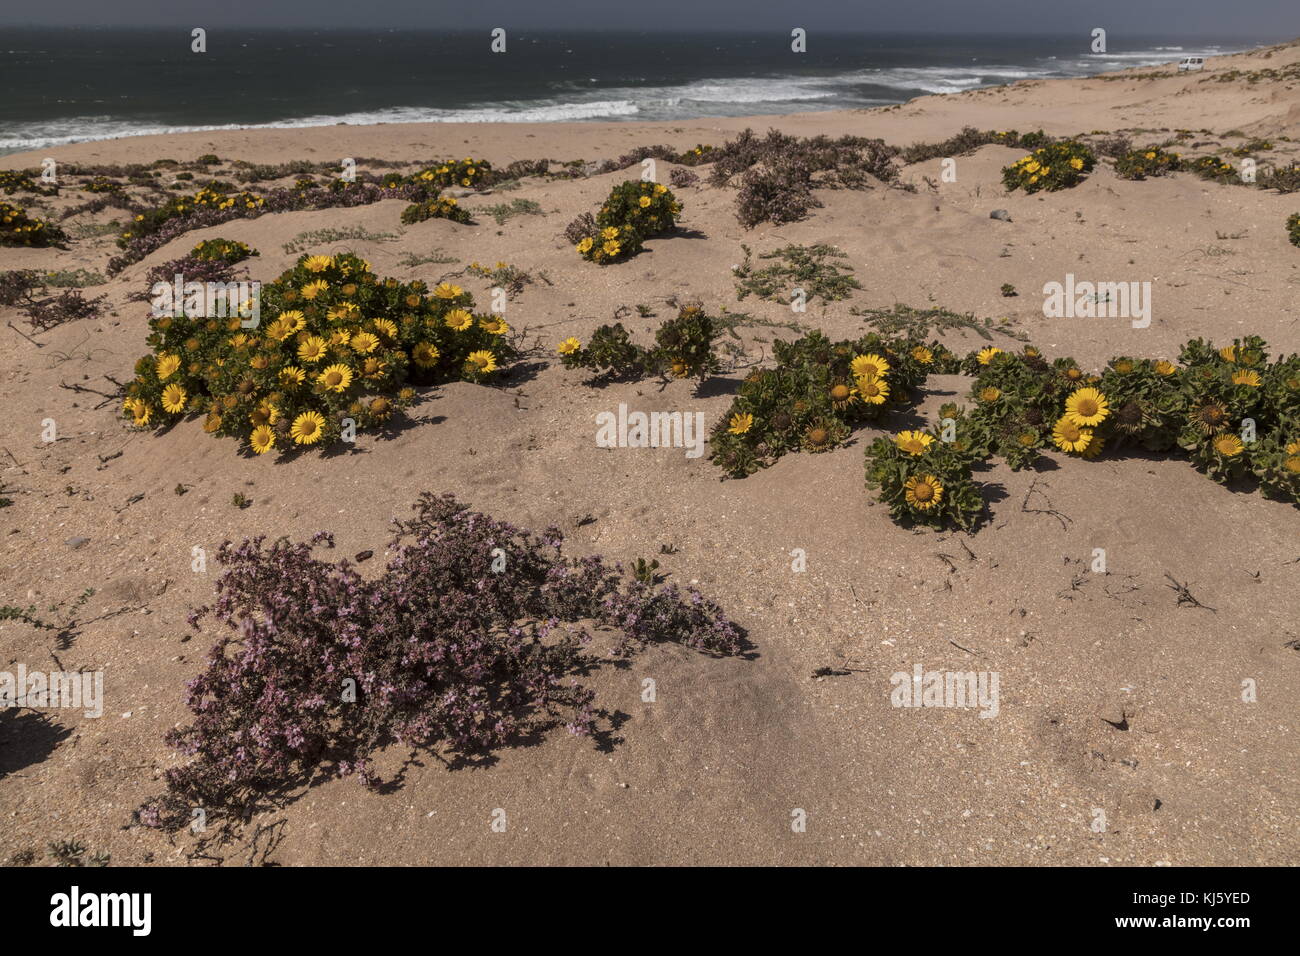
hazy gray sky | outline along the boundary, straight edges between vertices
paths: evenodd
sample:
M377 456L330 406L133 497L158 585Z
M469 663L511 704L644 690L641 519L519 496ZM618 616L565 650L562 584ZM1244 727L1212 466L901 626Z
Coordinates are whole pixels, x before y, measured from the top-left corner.
M856 32L901 31L1031 33L1065 33L1103 27L1111 34L1293 38L1300 36L1300 0L956 0L612 0L265 0L42 0L34 2L7 1L0 13L0 24L146 26L150 25L385 28L389 27L454 28L501 26L508 28L619 28L689 30L693 28L832 28Z

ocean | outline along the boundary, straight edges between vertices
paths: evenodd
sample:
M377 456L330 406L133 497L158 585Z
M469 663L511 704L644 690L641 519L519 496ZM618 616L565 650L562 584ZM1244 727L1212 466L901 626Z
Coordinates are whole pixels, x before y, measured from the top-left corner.
M791 53L789 34L526 31L507 34L506 53L491 53L489 32L246 30L209 30L206 54L191 53L188 30L0 28L0 154L83 141L155 133L246 127L425 122L668 121L699 117L771 114L888 105L929 93L954 92L1030 78L1073 77L1121 68L1166 63L1186 55L1234 52L1285 38L1215 38L1213 42L1164 37L1110 37L1107 54L1089 53L1089 37L1003 36L810 33L805 54Z

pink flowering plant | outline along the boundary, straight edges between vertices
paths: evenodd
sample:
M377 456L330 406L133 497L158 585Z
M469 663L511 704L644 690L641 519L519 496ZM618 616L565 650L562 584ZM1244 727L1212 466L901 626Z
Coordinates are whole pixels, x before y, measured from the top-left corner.
M211 619L224 631L209 653L207 669L187 684L192 723L169 734L166 741L191 760L166 772L167 791L138 809L143 825L175 830L188 824L197 806L210 818L241 819L320 779L353 775L370 789L381 785L371 755L392 743L433 753L453 767L488 760L490 752L563 725L574 735L603 737L609 717L579 678L600 660L588 650L588 621L622 632L611 654L625 657L648 643L671 641L714 655L738 654L745 647L744 633L701 593L629 578L597 556L567 557L557 528L536 534L469 510L449 495L423 494L410 521L395 520L390 562L378 577L368 580L346 559L331 564L313 555L314 546L333 546L332 536L322 531L306 542L252 540L222 544L217 558L224 567L214 604L191 613L191 627Z

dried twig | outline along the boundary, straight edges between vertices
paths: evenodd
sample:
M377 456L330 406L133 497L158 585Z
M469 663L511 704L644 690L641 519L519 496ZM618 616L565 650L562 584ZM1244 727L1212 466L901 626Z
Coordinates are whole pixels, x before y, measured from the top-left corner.
M1048 514L1060 522L1063 529L1067 529L1072 519L1068 516L1053 507L1050 498L1042 491L1037 488L1039 477L1035 477L1031 483L1022 502L1021 509L1023 513L1034 514ZM1044 508L1033 508L1029 506L1030 499L1035 494L1040 495L1048 507Z
M1165 576L1171 583L1167 586L1177 594L1177 607L1188 606L1209 610L1214 613L1218 613L1216 609L1205 605L1192 595L1187 585L1179 581L1166 571Z

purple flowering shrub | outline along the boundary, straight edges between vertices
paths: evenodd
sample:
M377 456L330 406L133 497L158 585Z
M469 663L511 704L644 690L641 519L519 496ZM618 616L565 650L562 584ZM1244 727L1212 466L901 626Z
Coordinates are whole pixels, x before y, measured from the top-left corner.
M166 742L193 760L166 773L168 790L137 811L142 824L174 830L188 824L195 806L214 816L246 818L266 803L316 780L355 774L368 788L380 785L370 754L392 742L451 756L450 765L473 762L492 750L564 725L574 735L596 734L603 712L577 678L596 662L583 621L622 631L613 653L625 656L649 642L674 641L714 655L736 654L746 646L742 630L698 592L631 580L596 556L566 558L557 528L536 534L471 511L450 496L424 493L410 521L395 520L390 562L378 578L366 581L345 558L334 564L312 556L313 546L334 544L328 532L298 544L283 538L266 547L262 537L220 547L217 558L224 568L214 604L191 613L191 626L212 617L225 629L210 653L206 670L187 684L193 723L168 735Z
M410 202L420 202L431 193L430 187L423 185L402 185L387 187L368 182L347 183L337 179L337 187L308 189L289 187L272 189L258 196L256 203L240 202L227 206L207 204L197 207L187 207L183 213L159 216L149 231L137 231L121 240L123 253L110 259L107 266L107 273L112 277L185 233L242 218L256 218L264 214L311 209L346 208L370 204L387 199L404 199Z
M148 302L153 298L152 290L157 283L173 284L175 275L181 275L186 283L193 282L205 283L212 282L223 283L235 280L237 271L234 265L223 260L215 259L202 259L192 252L189 255L154 266L147 271L142 288L127 295L128 301Z

